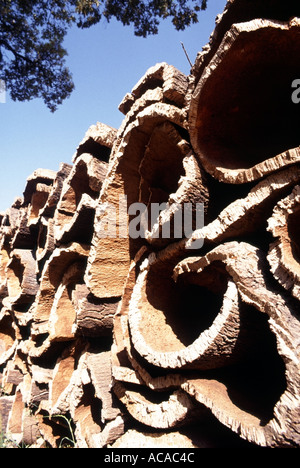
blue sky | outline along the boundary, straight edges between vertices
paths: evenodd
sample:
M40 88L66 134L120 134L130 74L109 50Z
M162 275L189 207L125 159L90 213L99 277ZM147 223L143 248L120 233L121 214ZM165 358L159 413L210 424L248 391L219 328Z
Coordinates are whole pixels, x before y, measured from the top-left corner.
M57 170L61 162L72 163L72 157L78 145L89 127L99 121L116 128L120 126L124 117L118 109L118 105L149 68L159 62L166 62L174 66L184 73L189 74L190 66L181 46L182 41L193 64L197 54L208 41L214 28L216 15L223 11L227 0L209 0L207 10L199 14L199 23L181 32L176 32L170 21L162 21L158 35L144 38L134 36L132 27L125 27L116 21L108 23L104 20L96 26L84 31L74 28L68 34L65 43L68 54L67 63L72 73L76 89L53 115L41 100L35 100L25 103L15 103L6 96L6 103L0 103L0 211L4 211L11 206L16 196L22 196L28 176L38 168Z

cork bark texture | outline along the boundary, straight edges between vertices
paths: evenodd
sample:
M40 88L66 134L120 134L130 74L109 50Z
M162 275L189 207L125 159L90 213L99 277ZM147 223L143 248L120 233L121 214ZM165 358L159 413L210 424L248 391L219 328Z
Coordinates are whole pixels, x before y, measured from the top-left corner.
M24 193L0 217L0 430L16 445L23 443L32 447L126 448L141 447L215 448L300 447L300 228L300 191L299 106L292 102L292 81L300 76L300 7L291 1L229 0L208 42L199 53L188 76L165 62L150 67L124 98L118 107L125 117L117 130L103 123L92 124L74 150L71 164L62 163L56 172L38 168L25 182ZM146 207L144 217L136 221L137 207ZM183 215L187 206L189 225Z

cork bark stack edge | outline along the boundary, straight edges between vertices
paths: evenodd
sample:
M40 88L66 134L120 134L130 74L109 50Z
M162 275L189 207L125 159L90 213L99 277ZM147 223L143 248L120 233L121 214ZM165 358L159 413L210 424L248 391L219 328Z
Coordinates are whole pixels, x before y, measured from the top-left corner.
M126 448L141 447L216 448L299 447L300 384L299 361L300 262L299 257L300 168L298 127L300 107L291 102L291 82L299 77L300 11L293 1L229 0L206 46L199 52L189 77L165 62L150 67L118 106L124 117L119 130L99 122L90 127L74 150L71 164L62 163L56 172L38 168L25 182L24 194L0 216L0 410L1 432L10 436L12 445L24 444L34 447ZM150 210L139 236L132 236L131 226L136 214L133 208L141 205ZM192 229L186 231L178 222L185 206L191 206ZM205 225L197 223L197 208L202 205ZM153 217L151 206L161 206ZM162 235L170 225L169 236Z

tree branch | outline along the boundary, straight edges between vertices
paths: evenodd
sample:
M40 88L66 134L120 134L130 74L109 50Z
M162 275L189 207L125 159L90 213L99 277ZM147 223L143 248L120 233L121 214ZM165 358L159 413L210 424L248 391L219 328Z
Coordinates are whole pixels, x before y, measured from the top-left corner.
M2 39L0 41L0 48L2 44L7 50L8 50L14 54L15 58L21 59L26 61L27 62L31 64L34 64L34 61L27 57L17 52L6 40Z

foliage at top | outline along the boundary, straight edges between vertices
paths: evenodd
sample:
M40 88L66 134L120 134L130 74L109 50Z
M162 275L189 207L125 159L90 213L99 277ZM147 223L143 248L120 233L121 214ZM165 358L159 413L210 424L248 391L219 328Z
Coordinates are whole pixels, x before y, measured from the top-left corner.
M182 30L198 21L198 12L207 8L207 0L152 0L148 1L138 0L0 0L0 80L4 81L12 99L16 101L26 101L36 98L42 98L52 113L73 92L74 85L70 71L66 65L66 58L67 52L63 46L64 40L69 28L75 24L80 28L88 28L96 24L103 18L109 21L114 18L126 25L133 25L135 35L145 37L150 34L157 34L160 19L171 18L176 30Z

